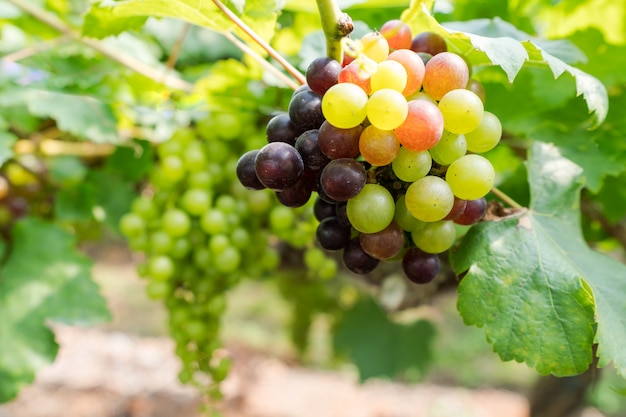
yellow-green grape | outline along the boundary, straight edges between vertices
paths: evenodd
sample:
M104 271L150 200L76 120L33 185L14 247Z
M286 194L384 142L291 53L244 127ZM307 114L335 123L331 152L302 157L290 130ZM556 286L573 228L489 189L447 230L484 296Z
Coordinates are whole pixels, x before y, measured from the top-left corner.
M396 157L392 162L392 170L397 177L403 181L408 182L413 182L427 175L432 166L432 159L429 151L413 151L405 147L401 147Z
M413 241L417 248L418 248L425 252L435 254L444 252L452 247L456 239L456 229L452 221L437 221L439 222L428 223L424 225L424 227L416 231L411 234Z
M465 135L455 134L444 130L441 138L437 144L432 148L429 151L434 161L441 165L446 166L467 153L467 144Z
M435 176L430 175L413 182L406 191L405 198L405 203L408 210L416 219L428 222L433 222L441 220L449 213L453 206L454 202L454 195L452 190L445 180Z
M371 124L382 130L393 130L402 124L406 119L408 112L408 104L401 92L391 89L382 89L372 93L367 103L366 111L367 117Z
M474 130L465 135L468 151L475 153L484 153L494 148L499 142L502 136L502 126L500 120L492 112L485 111L480 125Z
M408 77L406 70L402 64L396 61L390 60L386 60L379 63L375 72L371 75L370 82L372 92L387 88L395 90L402 93L406 85Z
M365 184L361 191L353 198L347 201L347 215L351 225L357 230L363 233L376 233L382 230L388 226L394 218L395 206L394 200L390 192L384 186L377 184Z
M361 37L359 41L361 48L361 52L369 58L377 62L381 62L385 60L389 54L389 46L388 42L383 35L377 32L370 32Z
M448 168L446 174L446 180L455 196L461 199L468 200L475 200L485 196L490 191L494 184L495 180L495 171L491 162L484 157L476 154L468 154L454 161Z
M455 89L445 94L441 99L439 103L439 108L443 116L444 122L444 129L450 132L458 134L465 134L474 130L480 125L484 112L484 106L481 100L474 92L464 89Z
M322 112L327 121L332 125L338 128L347 129L357 126L363 122L367 114L368 96L361 88L354 84L348 83L340 83L333 86L327 90L322 99Z

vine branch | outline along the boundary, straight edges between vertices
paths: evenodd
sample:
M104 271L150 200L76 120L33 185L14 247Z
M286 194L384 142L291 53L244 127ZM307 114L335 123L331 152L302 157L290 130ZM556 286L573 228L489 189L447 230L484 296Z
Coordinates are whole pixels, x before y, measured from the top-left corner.
M193 92L193 85L179 78L165 72L155 69L128 55L122 53L95 39L84 38L70 27L55 16L45 11L25 0L7 0L11 3L46 25L99 52L110 59L146 77L163 84L168 87L187 92Z
M492 193L503 201L511 207L516 209L520 209L525 208L505 193L496 187L493 187L491 190Z
M354 27L351 19L347 14L342 12L337 4L336 0L317 0L317 5L321 20L322 27L326 40L326 44L327 56L336 60L341 63L343 59L343 55L341 39L351 33Z
M306 77L301 73L266 42L253 30L225 5L219 0L212 0L213 2L225 15L251 38L286 70L291 75L301 84L306 84Z

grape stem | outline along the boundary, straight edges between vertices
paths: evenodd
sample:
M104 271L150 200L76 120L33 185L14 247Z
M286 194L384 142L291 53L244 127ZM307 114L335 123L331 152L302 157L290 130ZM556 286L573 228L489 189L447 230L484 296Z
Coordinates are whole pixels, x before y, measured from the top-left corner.
M301 84L306 84L306 77L301 73L283 57L266 42L233 12L219 0L212 0L215 5L221 10L224 15L249 36L256 43L263 49L284 68L291 75Z
M524 208L523 206L514 200L509 196L505 193L496 187L492 187L491 191L495 196L499 198L507 204L513 208L520 209Z
M317 0L317 5L321 21L323 31L325 35L326 41L327 56L336 60L342 63L343 57L341 39L351 33L354 27L351 19L347 14L342 12L338 5L336 0Z

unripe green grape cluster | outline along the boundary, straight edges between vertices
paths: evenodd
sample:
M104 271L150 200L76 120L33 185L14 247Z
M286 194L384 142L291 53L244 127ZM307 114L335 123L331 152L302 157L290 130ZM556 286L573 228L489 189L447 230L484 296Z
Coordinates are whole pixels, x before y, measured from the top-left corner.
M315 214L319 222L316 232L317 244L328 251L342 251L344 266L358 274L370 273L381 261L400 261L408 278L417 283L431 282L439 272L439 255L451 248L456 240L457 224L470 225L480 221L487 209L486 196L495 184L495 171L489 160L480 154L493 149L501 139L502 127L497 117L484 109L484 91L478 81L470 77L470 70L464 58L447 50L445 39L434 33L426 32L413 36L409 27L397 19L384 24L380 32L369 33L356 40L348 40L345 45L349 52L341 63L328 58L318 58L309 65L306 75L307 83L294 93L287 112L276 116L267 125L267 144L244 155L238 162L238 178L247 189L272 189L286 207L301 207L316 193Z
M219 395L218 384L226 375L228 359L216 360L215 353L220 347L220 322L226 307L226 294L244 278L258 279L272 275L279 268L281 254L276 243L279 239L299 248L309 246L314 237L315 225L312 221L312 205L286 211L269 190L250 193L236 180L235 167L242 148L256 145L265 141L260 124L240 124L228 127L218 118L210 117L193 128L181 128L169 139L156 147L156 165L142 193L134 200L130 211L121 218L119 225L132 250L142 253L145 259L138 267L140 275L147 280L146 291L150 298L164 302L168 310L170 333L176 343L176 352L184 364L178 378L187 384L207 380L201 375L209 375L214 393ZM318 276L334 275L337 263L331 259L317 264L312 274ZM221 136L222 131L232 132L233 128L239 130L238 137L247 139L243 144Z

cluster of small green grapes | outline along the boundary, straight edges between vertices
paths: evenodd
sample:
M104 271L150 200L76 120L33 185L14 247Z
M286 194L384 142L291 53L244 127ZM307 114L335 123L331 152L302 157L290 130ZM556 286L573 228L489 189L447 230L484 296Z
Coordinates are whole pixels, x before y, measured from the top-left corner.
M311 240L315 230L306 233L307 228L293 227L298 220L296 213L282 213L284 207L276 201L271 192L249 193L239 183L235 175L235 166L242 146L265 141L262 130L257 127L247 126L237 119L232 129L217 130L217 118L211 117L216 120L211 126L202 125L178 130L170 139L156 147L157 164L141 194L132 204L131 211L121 218L120 230L127 237L131 250L145 254L145 261L139 265L139 274L147 279L147 294L153 299L163 301L169 313L170 334L176 343L176 352L184 364L178 378L184 382L203 384L203 375L210 375L210 388L217 388L218 384L227 374L229 358L219 357L221 343L219 335L221 318L226 308L226 293L244 278L263 278L278 268L280 261L279 249L272 242L276 234L295 241ZM221 137L234 129L239 132L236 137ZM245 145L237 141L246 137Z
M414 36L408 26L397 19L384 24L379 32L371 32L356 40L348 40L345 45L348 52L342 63L329 58L318 58L309 65L306 75L307 83L294 92L287 112L275 116L267 125L266 133L269 144L241 155L237 167L238 178L246 188L258 190L268 188L275 191L279 201L289 207L301 207L316 191L315 215L320 222L316 234L318 245L329 251L342 250L343 264L351 271L361 274L371 272L382 261L401 260L407 278L417 283L431 282L440 271L439 254L451 248L456 239L456 224L470 225L480 221L487 209L485 197L494 185L495 171L489 160L479 154L496 147L503 133L500 121L495 115L484 110L484 91L481 84L470 77L470 67L460 55L447 51L446 41L436 33L426 32Z

